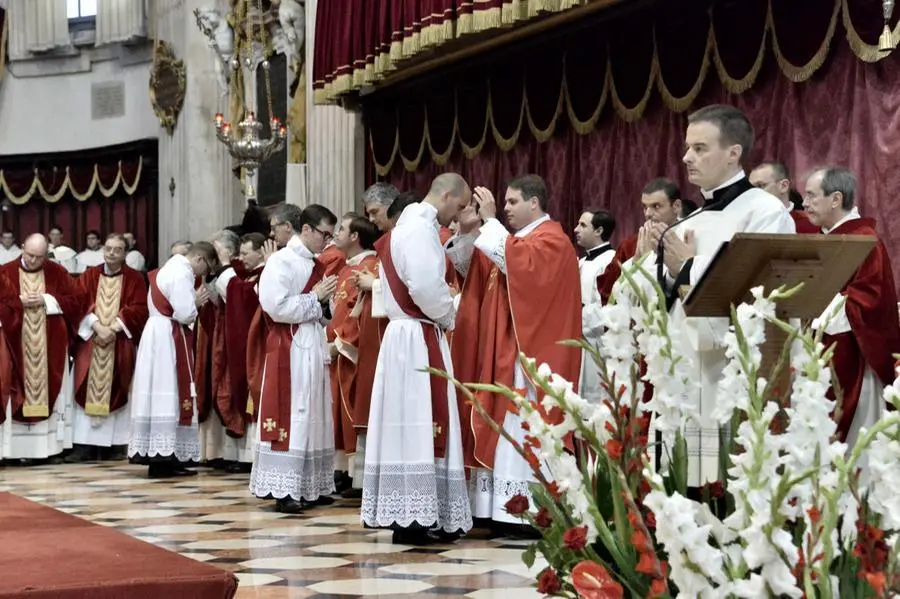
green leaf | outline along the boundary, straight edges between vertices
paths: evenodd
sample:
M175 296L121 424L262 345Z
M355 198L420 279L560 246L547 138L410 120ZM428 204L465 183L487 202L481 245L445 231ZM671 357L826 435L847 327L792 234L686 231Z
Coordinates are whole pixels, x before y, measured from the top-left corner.
M688 476L688 453L686 441L681 433L677 431L673 451L672 461L670 464L670 472L677 491L681 494L687 496Z
M523 562L529 569L533 567L536 558L537 544L532 544L523 552L522 557Z

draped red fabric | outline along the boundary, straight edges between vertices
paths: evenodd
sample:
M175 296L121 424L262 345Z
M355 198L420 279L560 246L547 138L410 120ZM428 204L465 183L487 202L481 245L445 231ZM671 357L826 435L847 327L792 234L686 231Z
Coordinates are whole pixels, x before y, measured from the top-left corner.
M87 230L99 230L101 234L131 232L136 236L139 250L148 261L148 268L155 268L158 233L156 141L149 141L122 147L52 155L30 156L7 156L0 158L0 168L11 196L22 196L28 193L36 177L44 190L35 192L24 204L9 203L0 214L0 227L12 231L19 243L30 234L38 232L46 234L52 225L61 227L65 237L65 244L77 250L82 249ZM111 197L104 196L100 188L111 189L120 173L121 179ZM96 170L98 180L90 196L85 199L76 198L72 191L82 197L90 191ZM68 188L59 195L68 175Z
M878 221L879 233L893 259L895 279L900 282L900 205L894 199L900 184L900 169L896 169L896 157L900 151L900 62L897 54L875 65L858 60L846 43L834 43L824 66L807 82L796 85L781 73L771 52L765 59L754 86L740 95L730 94L715 76L708 77L691 108L713 103L730 103L744 110L756 129L756 143L748 161L750 165L773 159L785 162L799 180L806 171L821 162L848 166L858 177L858 203L861 213ZM457 146L442 167L425 158L417 171L407 172L399 159L386 178L400 188L423 193L436 173L458 171L473 185L485 185L502 195L507 180L530 171L544 175L550 190L550 214L571 231L585 206L610 209L618 221L614 243L632 235L644 220L639 200L641 187L653 177L666 176L678 181L685 196L699 201L699 191L687 183L681 159L687 114L670 111L655 94L640 119L630 124L606 108L592 133L580 136L570 127L566 118L560 118L552 138L539 144L525 126L512 150L502 152L489 134L481 153L468 160ZM375 180L370 153L368 179ZM461 126L460 139L470 144ZM493 111L515 109L494 105ZM839 26L835 39L845 36ZM483 112L486 103L471 109ZM369 130L373 135L379 130L375 124Z

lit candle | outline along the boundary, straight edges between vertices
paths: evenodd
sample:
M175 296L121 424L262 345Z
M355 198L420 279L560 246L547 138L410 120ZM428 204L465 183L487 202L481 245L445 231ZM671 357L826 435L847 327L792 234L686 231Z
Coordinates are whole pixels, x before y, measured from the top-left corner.
M231 126L229 123L225 123L222 127L222 131L225 136L230 136L231 132Z
M286 135L286 127L283 125L278 128L278 132L281 137L282 135L282 137Z
M215 116L215 123L217 127L221 127L224 121L224 117L222 113L216 113Z
M251 120L255 120L255 115L254 111L249 111L248 114L247 119L253 121Z

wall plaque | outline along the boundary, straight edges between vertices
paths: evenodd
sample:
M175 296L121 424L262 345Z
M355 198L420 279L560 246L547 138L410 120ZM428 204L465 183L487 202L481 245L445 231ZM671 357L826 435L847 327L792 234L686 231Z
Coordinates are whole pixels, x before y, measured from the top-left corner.
M186 84L186 69L183 61L177 59L170 44L162 40L158 40L154 53L149 89L151 104L158 119L169 135L172 135L184 103Z

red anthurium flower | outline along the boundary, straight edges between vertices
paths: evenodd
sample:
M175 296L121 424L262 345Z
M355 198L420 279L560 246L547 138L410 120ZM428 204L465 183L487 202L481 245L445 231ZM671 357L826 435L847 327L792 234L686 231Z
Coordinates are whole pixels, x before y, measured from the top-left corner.
M577 564L572 571L572 584L580 597L584 599L622 599L624 595L623 587L615 581L603 566L595 562L585 560Z

